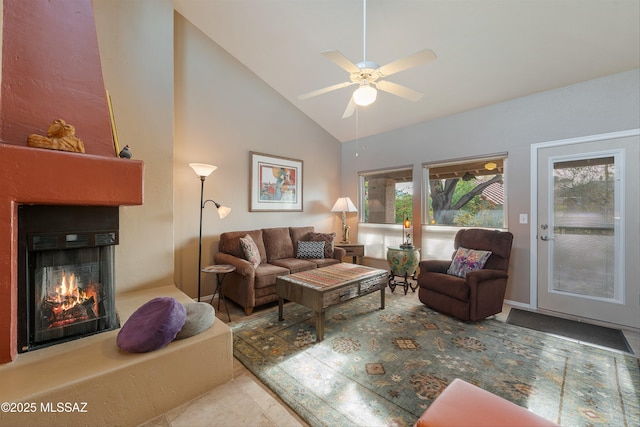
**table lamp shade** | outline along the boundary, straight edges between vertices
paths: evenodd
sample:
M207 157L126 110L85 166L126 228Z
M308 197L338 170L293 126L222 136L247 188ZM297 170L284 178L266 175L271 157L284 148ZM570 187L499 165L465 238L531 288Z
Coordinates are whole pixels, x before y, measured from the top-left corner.
M357 209L349 197L340 197L342 198L338 198L333 207L330 212L357 212Z

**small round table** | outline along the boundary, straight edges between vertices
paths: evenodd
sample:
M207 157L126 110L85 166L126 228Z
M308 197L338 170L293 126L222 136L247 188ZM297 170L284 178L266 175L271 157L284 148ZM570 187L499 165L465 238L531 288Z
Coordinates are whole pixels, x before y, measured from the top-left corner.
M218 312L220 309L220 299L224 302L229 321L231 321L230 315L226 301L224 295L222 287L223 281L227 273L235 271L236 267L232 265L226 264L220 264L216 265L211 265L203 268L200 270L204 273L211 273L216 274L217 284L216 288L211 299L210 304L212 304L216 294L217 293L219 297L218 304Z
M387 258L390 268L389 284L388 285L393 293L397 285L403 286L405 295L407 294L409 287L414 293L418 286L415 275L420 259L420 255L419 248L411 247L387 247ZM409 277L416 283L409 283Z

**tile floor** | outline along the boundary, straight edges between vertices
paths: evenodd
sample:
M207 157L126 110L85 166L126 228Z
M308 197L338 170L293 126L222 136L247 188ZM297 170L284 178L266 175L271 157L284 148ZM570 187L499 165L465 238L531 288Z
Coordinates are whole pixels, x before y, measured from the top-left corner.
M238 361L234 358L234 367L233 380L214 389L185 404L155 418L141 425L140 427L196 427L200 426L215 427L243 427L247 426L278 427L308 426L297 415ZM635 354L640 356L640 331L625 331L625 335ZM232 302L228 302L232 322L236 321L245 317L243 309ZM217 321L229 322L225 309L221 305L220 310L216 310ZM505 321L511 307L505 305L502 313L496 315L496 320ZM256 309L256 313L277 305L275 304ZM417 293L408 292L407 298L417 298ZM217 298L213 305L217 308ZM401 290L395 292L402 294Z

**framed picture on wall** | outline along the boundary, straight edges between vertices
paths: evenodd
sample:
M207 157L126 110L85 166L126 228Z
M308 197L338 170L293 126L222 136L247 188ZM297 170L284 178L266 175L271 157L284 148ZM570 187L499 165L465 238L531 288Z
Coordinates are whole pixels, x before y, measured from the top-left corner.
M249 208L250 212L270 211L284 211L299 212L303 211L303 161L289 158L270 155L262 153L251 152L250 204Z

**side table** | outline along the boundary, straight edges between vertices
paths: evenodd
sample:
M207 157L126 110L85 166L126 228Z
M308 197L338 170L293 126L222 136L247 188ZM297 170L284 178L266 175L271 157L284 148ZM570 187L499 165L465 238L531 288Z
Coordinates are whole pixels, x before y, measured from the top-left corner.
M364 244L356 243L335 243L334 246L344 248L346 251L346 256L352 257L352 263L357 265L357 257L364 257Z
M203 268L200 270L204 273L211 273L216 274L217 284L216 288L211 299L210 304L212 304L216 294L217 293L219 297L218 304L218 311L220 308L220 300L222 299L224 303L228 317L229 323L231 320L230 315L226 301L224 295L222 285L223 285L223 281L227 274L236 270L236 266L225 264L220 264L216 265L211 265Z
M391 247L387 247L387 260L390 266L389 287L393 293L397 285L403 285L405 296L409 288L414 292L418 287L415 275L420 259L420 255L419 248L411 247L412 248ZM416 282L414 285L408 282L409 277Z

